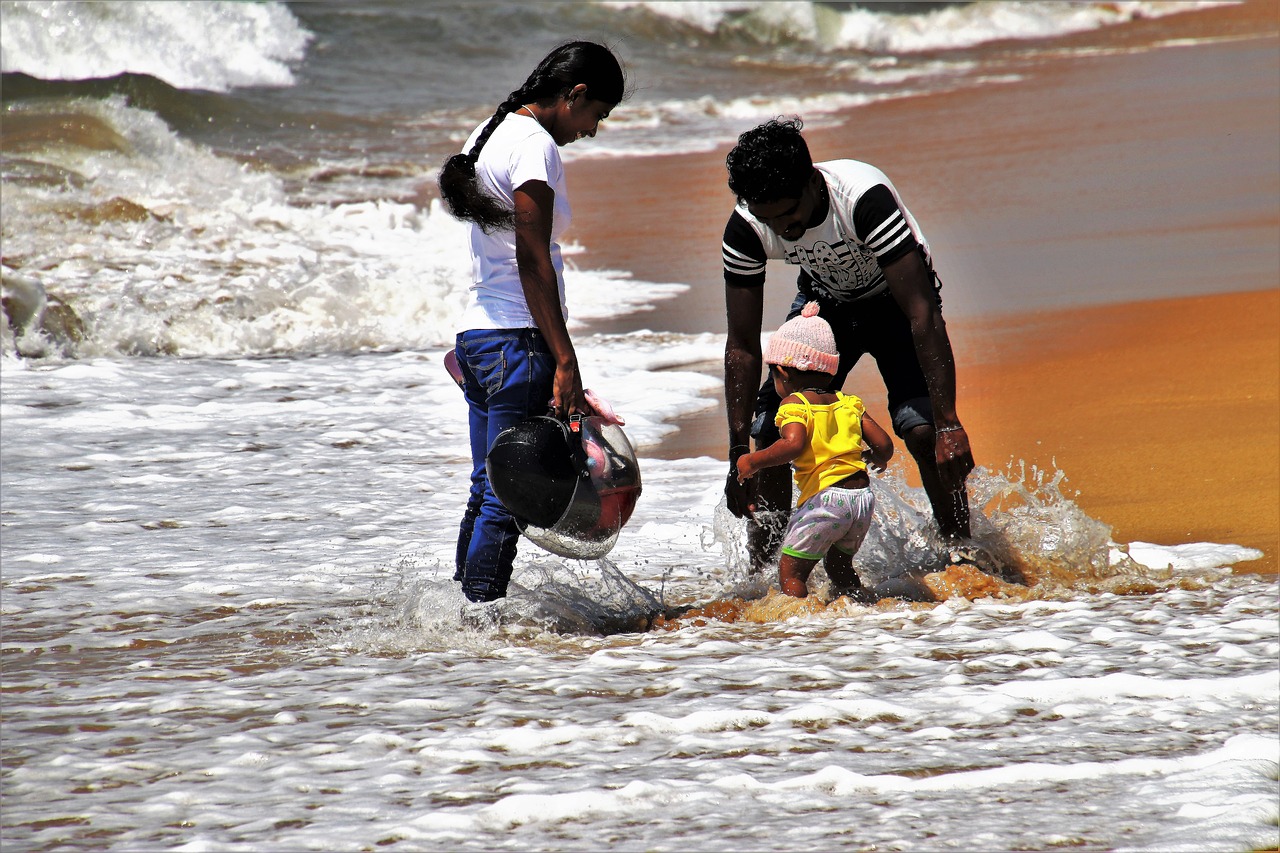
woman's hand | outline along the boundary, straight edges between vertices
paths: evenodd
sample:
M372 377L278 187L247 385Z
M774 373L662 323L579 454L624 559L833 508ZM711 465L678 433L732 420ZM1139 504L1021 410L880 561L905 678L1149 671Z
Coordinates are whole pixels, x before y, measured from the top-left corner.
M587 403L582 386L582 380L575 361L571 363L559 363L554 376L552 406L555 416L563 420L574 414L590 414L591 410Z

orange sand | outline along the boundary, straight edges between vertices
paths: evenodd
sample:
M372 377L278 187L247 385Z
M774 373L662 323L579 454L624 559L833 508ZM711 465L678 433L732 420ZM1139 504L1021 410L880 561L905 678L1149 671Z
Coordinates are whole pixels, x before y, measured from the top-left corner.
M966 340L999 335L998 351L963 359L959 378L961 407L979 462L996 469L1012 457L1063 470L1079 494L1077 502L1088 514L1113 526L1116 540L1171 544L1207 542L1242 544L1266 552L1264 560L1239 564L1242 570L1276 572L1280 536L1280 290L1104 306L1030 316L954 331L964 353Z

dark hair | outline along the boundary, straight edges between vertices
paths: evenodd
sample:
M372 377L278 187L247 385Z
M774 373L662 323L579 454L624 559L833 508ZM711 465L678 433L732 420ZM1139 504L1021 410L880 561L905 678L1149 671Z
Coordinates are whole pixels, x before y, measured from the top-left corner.
M813 164L808 147L800 132L804 124L799 118L771 120L741 134L736 145L726 157L729 187L740 202L761 203L800 197L813 172Z
M474 222L487 232L513 227L515 212L484 190L476 175L476 165L482 148L507 115L520 109L522 105L565 94L577 84L585 84L588 98L614 106L625 98L625 77L619 61L607 47L593 42L573 41L558 46L540 62L521 87L510 93L498 107L469 152L452 155L440 170L438 182L442 197L449 211L457 218Z

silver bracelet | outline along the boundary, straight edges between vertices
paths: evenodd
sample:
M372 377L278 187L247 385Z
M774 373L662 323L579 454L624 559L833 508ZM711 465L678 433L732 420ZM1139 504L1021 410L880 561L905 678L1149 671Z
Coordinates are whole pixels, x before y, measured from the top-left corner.
M934 428L936 433L953 432L961 431L965 428L961 425L958 424L953 426L938 427Z

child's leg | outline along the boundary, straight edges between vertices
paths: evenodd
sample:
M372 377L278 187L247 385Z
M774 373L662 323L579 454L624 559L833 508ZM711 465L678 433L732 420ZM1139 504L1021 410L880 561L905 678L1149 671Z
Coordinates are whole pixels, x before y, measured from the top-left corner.
M857 552L869 531L874 511L874 495L869 488L848 491L847 531L827 552L824 564L836 595L849 595L860 601L871 599L870 592L863 590L861 580L853 566L853 555Z
M785 594L799 598L807 598L807 580L817 561L799 558L785 553L781 555L779 566L779 580L781 589Z

